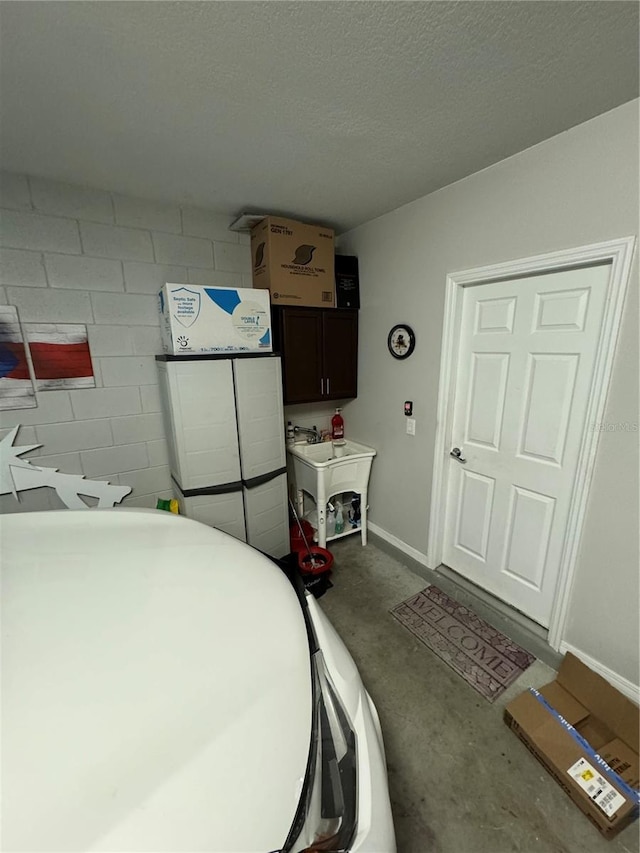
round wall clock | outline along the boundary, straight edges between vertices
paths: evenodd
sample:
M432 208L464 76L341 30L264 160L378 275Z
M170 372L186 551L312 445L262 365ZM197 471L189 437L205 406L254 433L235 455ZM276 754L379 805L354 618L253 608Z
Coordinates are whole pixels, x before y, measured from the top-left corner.
M404 359L410 356L414 350L415 346L415 335L411 327L406 324L398 324L393 327L389 333L388 340L388 347L391 354L398 359Z

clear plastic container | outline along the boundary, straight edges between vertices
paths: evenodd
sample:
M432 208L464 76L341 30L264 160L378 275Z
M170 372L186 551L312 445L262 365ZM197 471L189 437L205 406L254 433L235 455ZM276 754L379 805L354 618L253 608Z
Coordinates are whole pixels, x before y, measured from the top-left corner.
M334 536L336 531L336 512L331 510L327 506L326 515L326 533L327 537Z
M292 422L288 421L286 432L286 442L288 446L293 446L295 442L295 437L294 428Z

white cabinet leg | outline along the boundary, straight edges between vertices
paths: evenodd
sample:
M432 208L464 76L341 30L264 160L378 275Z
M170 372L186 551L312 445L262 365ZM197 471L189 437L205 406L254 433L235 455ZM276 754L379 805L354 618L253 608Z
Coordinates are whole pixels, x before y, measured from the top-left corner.
M361 542L362 546L367 546L367 492L365 489L361 494Z
M319 547L324 548L326 547L326 504L319 502L317 504L318 526L318 543Z

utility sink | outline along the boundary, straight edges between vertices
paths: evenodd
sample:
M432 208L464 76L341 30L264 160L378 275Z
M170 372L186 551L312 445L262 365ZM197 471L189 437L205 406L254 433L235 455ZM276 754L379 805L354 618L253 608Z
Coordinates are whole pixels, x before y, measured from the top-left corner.
M316 502L318 518L318 544L324 548L327 542L325 511L327 502L336 495L353 491L361 496L361 522L360 527L362 544L367 545L367 498L368 484L373 458L376 454L376 449L348 439L344 444L336 444L329 442L314 444L299 443L287 448L290 464L290 472L295 483L299 515L303 510L303 494L307 493ZM347 529L341 536L355 531L355 529Z
M294 456L299 458L305 463L315 467L323 467L352 456L351 461L360 456L373 458L376 454L375 449L362 444L347 440L344 444L336 444L327 441L314 444L299 443L289 447L289 452Z

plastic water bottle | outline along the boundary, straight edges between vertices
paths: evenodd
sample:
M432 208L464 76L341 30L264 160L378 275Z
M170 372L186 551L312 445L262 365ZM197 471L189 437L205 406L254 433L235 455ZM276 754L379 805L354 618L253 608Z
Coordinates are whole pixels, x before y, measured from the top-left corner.
M330 537L334 536L335 532L336 522L336 512L327 506L326 515L326 536Z
M293 445L295 442L295 437L294 428L292 422L288 421L286 432L286 445Z
M351 509L349 513L349 517L350 523L353 528L359 527L361 523L361 498L359 494L354 494L351 501Z

